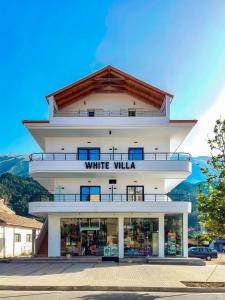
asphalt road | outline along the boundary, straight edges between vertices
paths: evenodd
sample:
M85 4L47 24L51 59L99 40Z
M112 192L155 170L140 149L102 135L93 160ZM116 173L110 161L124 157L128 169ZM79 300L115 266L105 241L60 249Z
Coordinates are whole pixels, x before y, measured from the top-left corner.
M189 293L191 294L183 293L145 293L111 292L47 292L49 291L43 292L32 292L10 291L0 291L0 300L4 299L11 300L73 300L106 300L152 300L225 300L225 293L221 294L221 293L215 294L217 293L211 294L197 294Z

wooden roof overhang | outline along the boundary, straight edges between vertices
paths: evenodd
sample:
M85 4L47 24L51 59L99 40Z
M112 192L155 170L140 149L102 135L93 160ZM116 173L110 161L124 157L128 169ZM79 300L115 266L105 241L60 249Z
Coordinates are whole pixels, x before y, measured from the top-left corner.
M74 83L53 93L46 96L47 101L52 95L59 110L60 109L70 104L78 101L82 98L92 93L126 93L130 94L139 99L160 109L163 103L166 95L172 99L173 95L170 94L152 86L140 80L117 69L111 66L108 66Z

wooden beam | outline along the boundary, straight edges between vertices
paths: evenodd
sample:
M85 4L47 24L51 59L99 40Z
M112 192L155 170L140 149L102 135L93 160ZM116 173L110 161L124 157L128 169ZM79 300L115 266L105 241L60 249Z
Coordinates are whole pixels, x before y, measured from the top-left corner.
M144 93L134 89L128 86L126 86L126 89L129 93L134 95L140 99L142 99L148 102L148 104L151 104L157 107L158 108L160 108L162 104L162 101L156 101L151 95L147 95Z
M60 106L66 103L71 103L71 101L72 101L76 102L74 101L79 97L83 97L83 95L87 95L86 94L91 92L94 88L94 86L92 85L86 88L87 89L82 89L79 93L75 93L63 99L62 99L59 101L56 100L58 105Z

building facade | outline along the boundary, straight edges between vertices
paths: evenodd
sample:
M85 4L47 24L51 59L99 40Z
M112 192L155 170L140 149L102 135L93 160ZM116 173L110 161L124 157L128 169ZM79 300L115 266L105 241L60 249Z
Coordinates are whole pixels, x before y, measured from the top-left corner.
M10 209L4 204L4 200L0 198L0 258L13 257L17 256L30 255L32 254L34 240L38 235L42 227L42 223L39 222L33 219L28 218L17 215Z
M173 195L169 191L191 174L191 155L176 151L195 124L196 120L170 120L170 105L173 98L172 95L135 78L113 67L108 66L46 97L49 108L49 120L41 121L22 121L44 152L30 154L30 175L49 191L50 195L34 195L34 199L29 205L30 214L48 217L42 239L45 243L46 251L41 253L53 257L63 256L67 254L78 256L91 255L107 257L119 257L172 256L187 257L188 243L188 215L191 211L191 204L187 195Z

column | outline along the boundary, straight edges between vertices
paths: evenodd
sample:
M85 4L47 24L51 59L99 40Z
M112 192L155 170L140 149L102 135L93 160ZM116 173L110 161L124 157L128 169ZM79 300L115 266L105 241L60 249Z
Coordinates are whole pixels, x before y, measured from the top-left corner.
M119 254L119 258L123 258L124 256L124 217L119 217L118 220L118 246Z
M164 252L165 238L164 221L164 214L161 214L159 217L159 257L164 257Z
M188 257L188 213L183 213L183 255L184 257Z
M60 255L61 248L60 245L60 217L58 216L49 214L48 217L48 257L59 257Z
M36 229L32 229L32 256L35 256L36 252L36 244L35 246L36 238Z

